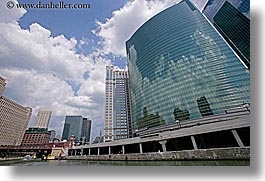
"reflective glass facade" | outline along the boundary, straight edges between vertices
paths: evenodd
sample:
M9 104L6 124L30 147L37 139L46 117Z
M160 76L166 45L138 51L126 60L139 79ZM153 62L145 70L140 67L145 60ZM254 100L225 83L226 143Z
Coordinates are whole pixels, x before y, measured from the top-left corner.
M227 2L233 6L234 7L247 18L250 19L250 0L208 0L208 1L204 7L203 10L203 14L205 14L210 21L213 22L213 19L214 17L218 12L223 5Z
M68 142L70 138L73 134L75 137L76 141L79 141L81 137L82 127L83 123L83 119L82 116L66 116L63 132L62 137L63 140L68 140Z
M185 0L178 4L166 9L149 20L140 27L126 43L131 93L132 117L134 125L134 129L141 129L147 127L151 127L163 124L169 124L176 121L189 120L223 113L228 109L242 106L242 104L250 102L250 76L248 70L242 63L223 39L199 11L189 1ZM143 119L148 124L142 124ZM148 121L148 117L152 118L152 121Z
M209 0L202 11L205 15L212 23L222 35L229 44L240 57L247 67L250 68L250 10L250 0Z
M90 142L91 128L91 120L87 119L88 118L83 118L83 122L82 127L81 136L83 143Z
M248 67L250 67L250 20L247 18L228 2L225 2L225 3L222 7L214 17L214 24L219 31L230 45L236 52Z

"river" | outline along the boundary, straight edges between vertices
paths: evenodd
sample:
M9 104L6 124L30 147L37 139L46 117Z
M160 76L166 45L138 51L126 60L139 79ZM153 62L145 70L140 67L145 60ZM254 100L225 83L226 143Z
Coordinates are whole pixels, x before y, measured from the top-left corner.
M249 166L251 161L247 160L220 160L216 161L212 160L203 160L181 161L102 161L72 160L59 160L61 161L55 160L44 161L36 160L14 160L10 161L0 161L0 166Z

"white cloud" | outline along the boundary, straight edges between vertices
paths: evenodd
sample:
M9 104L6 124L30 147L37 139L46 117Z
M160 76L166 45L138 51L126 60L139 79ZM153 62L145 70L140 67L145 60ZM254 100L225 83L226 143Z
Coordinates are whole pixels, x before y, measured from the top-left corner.
M0 16L0 76L6 78L7 82L6 88L4 94L7 97L12 99L25 106L33 107L33 115L29 125L33 125L37 112L40 107L45 107L53 109L52 120L49 126L60 134L62 130L62 122L66 115L81 115L93 120L93 125L100 126L103 120L104 92L104 75L105 66L110 64L110 61L99 56L100 54L96 53L86 56L76 52L75 47L78 46L78 42L75 38L67 39L65 36L61 35L55 37L51 36L51 31L36 23L31 24L28 29L22 29L17 22L18 20L26 11L22 9L18 11L14 10L8 10L9 14ZM0 12L7 12L6 8L1 6ZM85 72L89 75L86 79L82 78ZM79 91L75 85L80 85ZM76 91L79 95L74 95Z
M29 70L33 69L39 72L46 72L48 71L53 72L59 77L63 79L69 79L77 81L82 78L82 72L86 69L88 65L83 60L75 51L75 46L77 42L73 37L69 40L62 35L54 37L51 37L51 32L43 27L36 23L31 24L28 30L22 30L18 24L8 23L0 23L0 29L1 33L0 41L2 42L0 46L0 53L1 55L0 66L6 67L15 66L18 68L28 69Z
M22 17L27 11L24 9L15 8L9 9L7 7L7 3L11 1L7 0L2 0L1 4L0 5L1 5L0 18L0 23L14 23L16 24L18 19ZM16 4L18 3L17 0L12 0L12 2Z
M141 25L145 23L149 19L156 14L169 7L181 1L182 0L131 0L126 3L125 6L120 9L113 12L112 17L104 22L96 21L98 26L97 30L92 30L91 32L101 38L102 51L107 54L111 53L118 56L126 57L125 43ZM204 6L207 0L192 0L196 6L200 9Z
M136 30L145 22L154 15L179 1L165 0L149 0L151 1L143 0L135 0L131 1L128 1L124 7L120 9L113 12L112 17L105 22L101 22L97 21L98 29L91 32L95 34L102 39L102 43L103 49L102 51L107 54L108 53L112 53L119 56L126 56L125 47L125 41L129 39Z
M125 42L135 31L139 27L152 16L178 1L166 0L136 0L128 1L123 8L113 12L112 17L104 22L97 21L98 29L91 31L101 39L99 44L103 45L103 49L91 49L96 51L86 56L76 52L76 47L82 48L82 46L87 45L91 40L82 39L78 41L74 38L68 39L63 35L53 37L50 30L36 23L31 24L28 29L23 29L19 26L18 21L26 12L26 10L17 8L9 9L5 7L6 0L0 8L0 75L7 79L7 87L4 95L22 104L33 108L33 115L31 121L31 126L35 120L37 112L40 107L47 107L53 109L52 120L49 126L61 134L64 119L66 115L79 114L92 120L93 130L94 128L93 136L98 135L100 129L103 130L104 102L104 92L105 66L111 64L105 54L111 53L118 56L125 56ZM12 1L17 3L17 0Z

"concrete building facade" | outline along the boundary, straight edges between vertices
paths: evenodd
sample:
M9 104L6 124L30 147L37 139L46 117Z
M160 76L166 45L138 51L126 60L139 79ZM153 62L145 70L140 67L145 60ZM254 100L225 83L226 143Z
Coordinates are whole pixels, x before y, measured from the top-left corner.
M28 107L25 107L3 96L2 96L6 83L5 84L5 79L0 76L0 145L20 145L22 141L24 134L29 122L32 113L32 109Z
M105 105L104 128L104 142L112 141L121 139L125 139L131 137L132 133L131 118L130 97L129 86L129 81L128 72L124 70L115 70L113 66L107 66L106 69L105 95Z
M24 107L13 101L1 95L0 100L0 145L20 145L23 138L23 136L27 127L32 113L32 109L28 107Z
M181 127L177 123L161 126L139 131L137 137L127 139L117 140L110 142L99 143L79 146L69 149L69 156L73 156L73 158L101 160L169 160L204 159L223 159L232 158L236 159L236 155L242 158L241 156L245 155L245 159L250 159L250 125L251 119L249 106L229 110L225 113L219 115L215 115L205 118L201 118L194 120L187 120L181 123ZM238 151L247 149L246 155ZM229 149L236 150L234 153L228 152ZM193 151L199 151L199 154L192 154ZM231 156L223 157L224 153ZM169 155L161 155L166 153ZM209 157L209 152L211 156Z
M5 79L0 76L0 95L1 97L4 91L5 86L6 84Z
M34 127L37 128L44 128L48 129L48 126L51 118L52 112L52 110L44 108L40 108L38 112L38 113L35 123Z
M51 136L51 132L49 131L45 128L29 128L25 133L23 137L21 145L41 145L48 144L50 140Z

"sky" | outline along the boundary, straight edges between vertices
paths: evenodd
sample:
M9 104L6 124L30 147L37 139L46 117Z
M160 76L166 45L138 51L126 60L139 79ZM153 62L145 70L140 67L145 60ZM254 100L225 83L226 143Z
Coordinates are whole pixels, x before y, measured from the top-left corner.
M49 108L53 110L49 130L54 129L58 136L62 134L65 117L67 115L81 115L92 120L92 140L102 132L103 134L104 112L105 66L112 65L118 68L126 68L126 62L125 41L129 39L134 32L146 21L154 15L180 1L178 0L61 0L67 3L90 3L90 9L17 9L19 8L8 9L5 4L10 0L1 0L0 5L0 75L6 79L7 84L4 92L4 96L15 101L24 106L32 107L33 111L29 126L33 126L39 108ZM57 4L60 0L11 0L15 3L35 3L39 2L44 3L53 2ZM201 10L207 0L191 0Z

